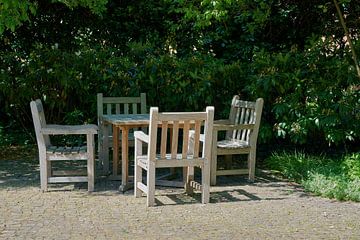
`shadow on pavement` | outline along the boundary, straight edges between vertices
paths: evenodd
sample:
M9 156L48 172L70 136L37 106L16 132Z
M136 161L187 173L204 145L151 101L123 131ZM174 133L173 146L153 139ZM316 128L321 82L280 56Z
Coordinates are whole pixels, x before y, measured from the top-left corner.
M218 177L217 185L212 188L210 195L210 203L220 203L248 201L277 200L286 199L288 195L296 193L298 197L304 197L308 196L299 185L287 182L277 178L266 172L261 171L257 173L256 181L252 183L247 180L246 176L222 176ZM40 188L39 164L36 156L35 158L24 160L0 160L0 189L16 189L32 187ZM169 189L160 187L156 197L157 205L188 204L201 203L201 194L197 192L190 196L185 194L184 190L179 188ZM121 181L112 181L101 175L96 181L94 194L99 195L112 195L121 194L118 190ZM49 185L49 191L77 191L86 192L87 188L87 183L77 183L73 184L53 184ZM266 189L266 191L276 191L278 194L266 194L261 196L257 193L261 189ZM124 194L132 196L134 190L129 190ZM250 187L255 190L250 193L247 189Z

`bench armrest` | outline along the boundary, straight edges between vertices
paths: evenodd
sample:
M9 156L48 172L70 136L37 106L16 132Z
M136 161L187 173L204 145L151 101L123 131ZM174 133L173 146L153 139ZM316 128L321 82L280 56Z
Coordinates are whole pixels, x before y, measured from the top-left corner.
M47 135L67 135L86 134L97 134L98 128L97 126L93 124L81 125L57 125L51 124L41 129L41 133Z

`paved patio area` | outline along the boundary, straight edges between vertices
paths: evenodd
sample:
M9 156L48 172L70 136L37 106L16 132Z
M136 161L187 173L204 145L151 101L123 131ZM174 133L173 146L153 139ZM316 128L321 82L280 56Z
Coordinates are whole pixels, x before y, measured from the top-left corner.
M360 203L340 202L312 196L305 193L297 185L275 179L263 174L251 185L243 177L221 178L219 186L211 188L211 202L205 206L200 203L200 193L192 197L185 195L181 189L160 189L157 193L158 207L149 208L145 206L146 198L133 198L133 190L121 195L117 190L120 182L110 181L105 178L98 179L95 187L96 192L90 194L86 192L86 184L55 185L46 193L40 192L37 160L0 160L0 239L360 239Z

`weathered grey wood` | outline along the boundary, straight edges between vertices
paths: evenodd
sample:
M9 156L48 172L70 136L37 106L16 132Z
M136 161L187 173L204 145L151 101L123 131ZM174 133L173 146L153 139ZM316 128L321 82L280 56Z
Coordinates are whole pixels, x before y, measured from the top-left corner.
M87 170L83 169L77 169L75 170L53 170L52 172L52 176L87 176Z
M98 111L97 111L99 131L98 138L98 148L100 164L101 164L105 173L109 172L109 150L113 145L113 134L111 124L103 122L103 117L105 116L109 117L119 115L129 115L146 114L146 93L141 93L139 97L104 97L102 93L97 93L97 105ZM129 146L134 146L134 139L132 130L129 134ZM107 134L105 138L105 130ZM119 139L121 136L119 133ZM118 145L122 147L122 144Z
M148 189L146 185L140 182L137 182L137 188L139 192L139 196L135 196L138 197L142 196L141 195L141 192L145 192L143 193L148 194Z
M41 188L43 191L47 191L48 183L80 182L88 182L88 191L94 191L94 134L97 134L98 127L92 124L84 125L50 125L46 124L44 110L40 99L34 101L31 101L30 105L33 119L39 152L40 170L40 176ZM87 176L75 176L67 177L65 176L57 177L52 174L51 165L51 161L65 161L71 160L73 161L82 160L87 160ZM81 134L87 136L87 145L83 146L76 146L72 147L66 146L55 146L51 145L50 136L53 135L77 135Z
M212 149L211 174L210 181L212 185L216 185L216 176L222 175L249 174L249 180L253 181L255 177L256 153L257 138L260 124L263 105L263 98L258 98L255 102L241 101L237 95L235 95L232 100L231 108L230 110L229 119L225 120L218 120L214 122L214 125ZM217 170L217 166L218 160L217 155L233 155L236 154L248 154L248 169ZM226 135L225 139L218 139L218 131L226 131Z
M134 132L135 140L135 148L134 159L135 163L134 176L134 182L139 184L137 185L139 186L135 187L134 196L136 197L140 197L141 195L141 191L145 191L146 190L146 186L142 186L145 184L142 184L142 166L141 168L138 162L138 156L142 156L143 155L142 150L143 150L142 143L145 142L144 134L141 133L143 132L137 131ZM148 140L148 138L146 142L147 144Z
M94 149L94 134L88 133L87 136L87 157L88 155L87 164L87 173L88 191L92 192L93 190L94 192L95 173L95 161L94 154L95 156Z
M231 170L217 170L217 176L228 175L236 175L249 174L249 169L233 169Z
M199 189L202 193L202 203L206 203L209 201L210 171L211 146L213 126L214 107L207 107L206 112L174 113L159 113L158 108L154 107L150 109L150 116L149 135L139 131L135 131L135 183L134 185L136 198L141 196L141 191L147 195L147 206L153 206L155 203L155 183L160 183L164 180L155 180L155 168L181 167L185 168L186 188ZM200 167L202 172L202 179L201 184L195 184L193 180L193 167ZM170 125L172 130L171 141L171 145L169 149L166 147L167 143L167 132ZM203 156L199 157L200 135L204 134L203 151ZM141 142L148 142L148 153L142 154L140 149L142 146ZM147 171L146 185L142 184L140 175L142 170ZM175 182L171 181L170 186L185 186L180 182ZM180 136L183 138L180 141L183 147L179 149L178 145ZM195 129L190 131L190 124L194 123ZM157 138L160 125L161 130L160 139ZM201 132L201 123L204 123L204 127L203 132ZM183 135L178 134L181 127ZM194 152L198 155L194 158ZM161 144L158 148L156 144Z
M171 153L171 157L174 158L176 157L178 149L178 141L179 127L179 123L178 121L174 121L173 124L173 132L172 136Z
M162 127L161 136L161 151L160 149L161 158L165 158L166 153L167 141L167 135L168 127L168 123L165 121L166 122L162 122L162 124L161 129Z
M141 131L138 131L134 132L135 139L136 138L142 142L148 143L149 141L149 136L143 132Z
M180 188L184 186L183 182L174 181L166 180L156 179L156 185L159 185L163 187L173 187Z
M194 153L193 151L194 158L197 158L199 155L200 139L201 122L200 121L196 121L195 125L194 138Z
M88 182L88 177L84 176L80 176L78 177L49 177L48 179L48 183L57 183L74 182Z

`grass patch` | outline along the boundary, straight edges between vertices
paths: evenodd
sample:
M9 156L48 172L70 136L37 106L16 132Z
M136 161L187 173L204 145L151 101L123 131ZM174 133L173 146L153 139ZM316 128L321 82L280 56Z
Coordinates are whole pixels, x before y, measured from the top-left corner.
M348 200L360 202L360 152L346 155L336 158L332 158L324 156L317 156L307 155L302 152L296 152L292 153L286 152L275 152L266 161L266 166L271 169L279 171L282 175L289 179L299 183L308 191L320 196L342 200Z

